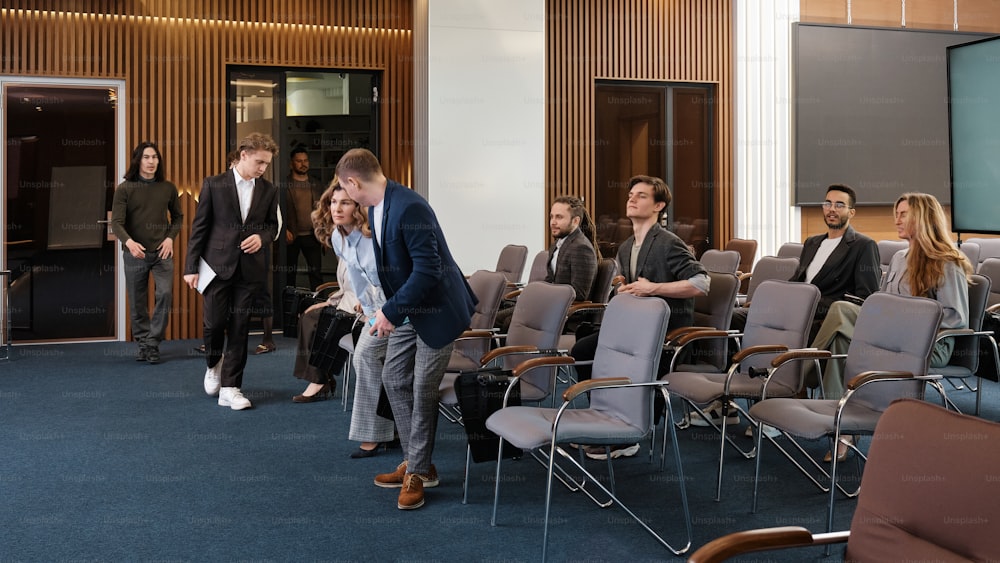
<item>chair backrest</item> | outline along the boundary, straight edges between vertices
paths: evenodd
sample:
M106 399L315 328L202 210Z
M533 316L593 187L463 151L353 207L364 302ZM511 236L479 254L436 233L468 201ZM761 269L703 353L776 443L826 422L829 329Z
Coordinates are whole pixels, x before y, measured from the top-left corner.
M654 297L638 297L627 294L619 294L609 302L603 320L593 364L593 378L628 376L634 384L655 381L671 311L664 300ZM635 427L638 434L644 434L652 424L650 404L651 386L609 391L596 390L591 393L590 408L611 413Z
M695 297L694 308L694 326L712 327L721 330L729 330L733 312L733 307L739 287L739 281L735 274L709 271L710 283L708 294ZM693 352L695 363L707 363L713 365L721 371L725 371L727 359L727 339L714 339L709 341L695 343Z
M704 252L699 260L708 272L718 272L735 274L739 267L741 257L738 252L731 250L725 250L709 249Z
M993 258L1000 258L1000 238L977 238L973 237L966 240L966 243L975 243L980 247L979 262L980 266L985 259ZM974 267L978 266L974 263Z
M527 282L529 283L535 281L544 281L547 275L547 263L549 259L549 252L546 250L542 250L537 253L534 258L530 267Z
M807 347L809 331L821 294L816 286L810 283L775 280L767 280L758 287L752 304L748 309L742 344L743 348L759 345L786 345L789 349ZM800 365L793 362L785 365L772 375L772 385L777 384L796 390L802 385L802 370ZM757 354L740 363L741 373L748 373L749 368L768 368L773 354Z
M912 561L932 559L942 561L979 561L996 560L998 551L996 522L1000 522L1000 481L996 477L1000 459L1000 424L953 412L922 401L902 400L893 403L881 416L872 439L845 555L847 561Z
M725 246L724 250L733 250L739 253L741 257L738 270L744 273L751 272L754 266L754 262L758 245L756 240L733 238ZM746 292L749 283L744 281L741 285L741 291Z
M979 274L988 278L991 280L991 288L987 303L987 308L1000 303L1000 258L986 258L980 265L978 272Z
M959 246L959 250L968 258L972 265L974 271L977 270L981 260L981 247L978 243L965 241Z
M940 302L926 298L905 296L883 292L875 292L866 299L859 312L852 340L848 349L844 372L846 381L850 381L854 376L867 371L902 371L917 375L926 375L930 355L942 315ZM909 380L898 382L873 384L859 388L851 400L878 411L883 411L895 398L908 397L922 398L926 383L921 380Z
M899 251L908 248L908 244L906 241L898 240L878 240L877 244L880 260L880 266L884 274L886 272L893 256Z
M969 309L969 328L977 331L982 328L987 302L991 292L991 281L988 277L973 273L968 289ZM975 373L979 367L980 347L979 338L962 337L955 339L953 352L949 362L949 366L958 366Z
M552 284L545 282L531 282L524 287L516 302L507 333L506 346L534 346L540 349L556 349L569 308L575 298L575 291L572 286L565 284ZM527 372L521 381L531 384L546 393L550 392L551 371L547 369L537 369ZM505 356L503 367L509 370L525 360L525 356L515 355ZM532 394L522 387L522 396L528 396Z
M612 281L619 273L617 260L609 258L601 258L598 262L596 275L588 298L590 302L599 303L606 303L609 301L612 288Z
M782 258L793 258L800 259L803 247L803 243L793 242L787 242L782 244L777 253L776 256Z
M497 262L496 271L504 274L510 283L520 283L527 257L528 250L526 246L520 245L507 245L501 251Z
M788 281L792 278L799 264L798 258L781 258L773 256L766 256L758 260L754 267L747 291L747 301L752 301L758 287L765 281L772 280Z
M478 301L470 322L470 329L489 329L493 327L499 307L506 289L507 279L502 273L479 270L472 274L467 281ZM457 341L455 345L455 351L476 362L488 351L490 343L483 339Z

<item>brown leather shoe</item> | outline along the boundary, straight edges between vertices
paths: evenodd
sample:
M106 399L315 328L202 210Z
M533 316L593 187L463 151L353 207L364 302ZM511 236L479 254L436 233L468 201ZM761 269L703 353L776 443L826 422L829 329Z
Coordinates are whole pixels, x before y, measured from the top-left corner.
M406 474L407 462L405 461L399 464L394 472L376 475L373 483L377 486L385 488L398 488L403 487ZM435 465L431 464L429 473L425 475L419 475L422 482L422 486L426 488L432 488L439 485L439 480Z
M420 508L424 505L424 481L421 475L409 473L405 473L402 487L398 498L397 507L402 510L408 510Z

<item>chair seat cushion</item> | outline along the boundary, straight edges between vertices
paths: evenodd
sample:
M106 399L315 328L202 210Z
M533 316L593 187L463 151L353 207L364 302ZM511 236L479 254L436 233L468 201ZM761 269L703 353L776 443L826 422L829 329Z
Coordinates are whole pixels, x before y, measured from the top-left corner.
M720 398L723 394L725 382L727 375L720 373L673 372L663 377L670 383L667 388L670 393L678 395L697 404L706 404ZM739 398L760 398L765 379L761 377L757 378L751 378L742 374L736 374L731 383L730 390L731 396ZM793 397L795 391L777 381L773 381L768 387L768 397Z
M758 402L750 408L749 415L755 420L783 430L794 436L810 439L817 439L835 434L834 420L839 400L830 400L775 398ZM860 405L847 404L844 410L841 422L841 434L872 433L882 412Z
M593 409L567 409L561 418L556 443L573 442L594 445L629 443L638 441L644 434L641 430L617 418ZM512 406L500 410L492 414L486 421L487 428L515 446L524 449L533 449L547 445L551 440L552 428L558 409Z

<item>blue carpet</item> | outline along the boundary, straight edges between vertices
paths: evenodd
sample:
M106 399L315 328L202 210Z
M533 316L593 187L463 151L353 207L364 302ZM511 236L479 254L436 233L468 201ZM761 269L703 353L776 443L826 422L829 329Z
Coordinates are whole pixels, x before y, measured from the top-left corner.
M289 400L306 386L291 376L295 342L278 336L275 353L249 357L243 390L255 407L242 413L220 407L201 390L204 362L191 341L169 341L162 346L164 363L155 366L133 361L134 345L123 343L16 346L12 360L0 363L0 561L536 561L540 556L545 471L531 460L505 462L497 527L491 527L493 465L473 465L469 504L461 504L465 436L461 428L442 419L435 455L442 486L428 490L426 507L406 513L395 508L397 491L372 486L373 474L392 470L399 461L398 449L364 460L348 459L357 444L346 440L349 418L338 400L298 405ZM779 525L801 525L819 532L825 524L825 498L770 447L765 453L759 513L749 514L753 464L728 451L722 503L713 502L718 438L708 431L691 429L679 434L696 547L728 531ZM555 488L549 551L551 561L677 561L618 508L598 509L583 496ZM648 462L646 445L637 457L615 461L618 492L671 541L681 542L683 530L674 470L659 472ZM772 561L823 561L822 549L757 555ZM1000 419L997 383L986 382L983 417ZM841 498L836 503L836 530L848 527L855 501ZM965 409L973 404L968 392L948 393ZM811 448L820 456L827 444L816 442ZM602 462L591 462L598 473ZM853 462L845 470L856 474Z

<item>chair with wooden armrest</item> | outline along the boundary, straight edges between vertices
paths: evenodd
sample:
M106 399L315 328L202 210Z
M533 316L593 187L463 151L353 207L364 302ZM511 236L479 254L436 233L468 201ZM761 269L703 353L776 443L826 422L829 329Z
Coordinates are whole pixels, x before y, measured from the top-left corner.
M996 561L999 551L994 524L1000 520L1000 480L995 478L1000 461L1000 424L961 414L915 399L901 399L892 403L880 417L874 431L856 507L849 530L815 534L802 527L785 527L740 531L712 540L694 552L688 559L689 563L717 563L742 554L762 551L846 543L844 561L880 563L887 561Z

